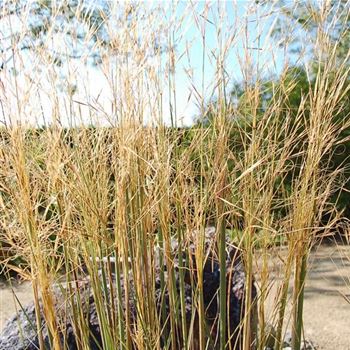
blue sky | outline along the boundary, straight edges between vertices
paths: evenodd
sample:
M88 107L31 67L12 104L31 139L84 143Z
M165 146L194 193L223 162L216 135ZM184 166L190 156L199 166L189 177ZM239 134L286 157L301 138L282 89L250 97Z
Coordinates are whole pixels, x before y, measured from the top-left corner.
M225 58L225 78L228 92L235 83L239 83L243 80L252 81L273 75L278 75L283 66L284 58L283 52L271 38L271 31L274 26L276 17L273 13L273 2L264 6L257 6L254 1L217 1L198 2L180 1L177 6L175 18L186 14L181 27L171 33L176 55L176 69L174 73L176 90L176 109L177 113L176 122L178 126L190 126L195 116L199 116L201 107L216 97L215 76L216 72L217 58L220 52L217 32L220 27L223 48L228 40L232 40ZM78 88L77 99L83 103L95 96L104 96L108 87L100 68L87 66L79 68L74 81ZM36 80L48 91L40 94L40 101L35 102L35 96L28 99L28 106L32 102L33 106L28 116L35 115L34 121L42 124L43 120L50 121L52 111L51 100L53 91L49 92L45 79L45 67L40 67L43 77L37 74L31 78ZM20 71L18 79L19 85L24 84L25 76L32 74L30 65L24 65L29 67L28 72ZM164 86L164 105L169 105L169 101L175 106L172 96ZM15 78L10 74L4 77L0 76L1 81L6 81L10 91ZM7 36L9 28L3 19L0 23L0 35ZM170 123L170 109L165 107L163 119L166 123ZM170 2L153 2L168 9ZM203 56L203 42L201 32L205 28L205 48ZM249 67L249 77L243 77L243 71ZM10 73L12 66L10 61L5 70ZM25 52L20 52L21 58L28 60ZM90 97L82 92L88 86ZM54 45L58 45L59 41L52 38ZM166 10L167 16L171 17L171 10ZM20 20L14 26L21 27ZM55 93L61 86L55 86ZM246 61L251 58L250 66ZM26 90L26 94L35 93ZM41 113L45 118L37 117ZM21 111L21 116L26 114ZM220 19L220 13L224 15ZM165 51L164 56L169 55ZM35 61L35 57L30 59Z
M273 10L272 6L264 6L256 7L253 1L219 2L219 6L224 8L225 16L220 23L217 4L209 9L207 20L200 16L205 6L204 2L196 3L196 9L199 25L205 25L205 53L203 57L203 44L200 31L193 18L189 19L193 22L186 31L185 38L177 47L177 53L180 57L186 50L186 43L191 43L189 55L185 55L179 60L176 81L178 86L185 87L182 93L178 98L178 102L181 106L186 102L191 89L188 76L185 72L191 66L193 74L193 83L200 90L204 84L204 91L199 92L205 96L206 102L216 97L211 84L214 80L216 65L214 56L218 51L217 27L221 25L223 41L226 41L237 31L225 60L225 69L227 73L229 88L245 79L242 72L246 67L245 47L252 59L252 78L261 79L278 74L282 71L284 61L283 52L271 38L271 31L275 23L276 15L269 15ZM185 114L184 123L187 124L191 122L193 116L199 113L198 103L193 99ZM188 5L188 2L180 2L179 12ZM204 61L204 76L202 71L203 59Z

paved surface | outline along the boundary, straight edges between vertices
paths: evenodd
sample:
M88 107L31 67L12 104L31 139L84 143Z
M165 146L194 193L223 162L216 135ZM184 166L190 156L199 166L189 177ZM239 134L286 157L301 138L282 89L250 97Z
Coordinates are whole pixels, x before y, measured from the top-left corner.
M0 281L0 331L4 327L5 321L9 318L15 313L16 313L16 309L20 311L20 307L18 303L16 303L16 299L14 293L22 305L24 306L29 303L33 300L33 295L31 285L29 282L24 282L20 284L18 283L13 283L12 288L13 286L13 292L10 285Z
M350 247L323 247L311 255L311 268L308 275L305 291L305 307L304 311L305 325L305 333L307 338L315 340L319 345L319 349L330 349L350 350Z
M350 350L350 247L346 246L321 246L317 250L312 252L310 256L310 261L311 267L307 277L305 292L304 321L305 337L313 341L319 350ZM10 286L0 282L0 331L6 319L10 317L16 310L15 299L11 290ZM13 289L21 303L26 304L32 300L32 292L30 283L26 282L21 284L14 284ZM272 262L270 267L271 273L277 282L271 289L269 300L267 304L267 314L272 315L271 311L275 292L279 281L277 263L280 260L274 256L270 261ZM283 258L284 252L282 251L278 253Z
M350 350L350 246L321 246L311 252L309 259L310 268L308 272L305 288L304 311L304 331L305 339L311 340L319 350ZM271 254L269 270L274 281L270 286L269 296L266 305L266 314L268 322L273 323L273 309L275 305L274 298L281 282L280 275L281 260L285 259L286 253L284 249ZM285 320L286 328L291 329L290 312L287 311L287 316ZM293 288L292 279L289 289L289 299L288 310L291 310L291 297ZM259 263L258 271L261 264L261 260Z

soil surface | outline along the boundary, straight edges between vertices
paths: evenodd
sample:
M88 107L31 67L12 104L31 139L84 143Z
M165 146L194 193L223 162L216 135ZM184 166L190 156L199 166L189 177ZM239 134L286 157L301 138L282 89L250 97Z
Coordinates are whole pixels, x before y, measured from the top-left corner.
M305 338L310 340L321 350L350 350L350 246L321 246L310 253L310 269L308 273L305 289L304 314L304 322ZM13 282L11 287L8 283L0 282L0 332L3 327L7 319L21 308L16 301L16 297L24 306L32 301L33 297L31 286L29 282L17 283L19 282ZM276 283L271 286L268 306L267 309L267 318L273 314L274 294L278 287L280 274L276 264L285 254L283 250L271 254L274 257L268 261L276 262L271 264L269 270ZM285 319L288 325L289 320ZM292 285L289 290L292 291Z

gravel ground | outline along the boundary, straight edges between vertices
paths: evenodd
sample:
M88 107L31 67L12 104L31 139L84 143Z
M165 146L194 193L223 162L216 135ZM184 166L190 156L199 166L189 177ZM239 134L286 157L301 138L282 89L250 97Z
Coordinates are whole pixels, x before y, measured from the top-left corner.
M350 350L350 246L321 246L317 250L312 252L310 256L311 269L308 274L305 291L304 318L305 338L312 340L313 344L320 350ZM0 281L0 331L3 327L5 322L16 310L16 306L15 299L9 285ZM17 297L23 305L27 304L33 299L30 283L25 282L20 284L17 283L13 285L13 289ZM273 297L275 286L271 286L270 309L273 302ZM278 281L278 270L274 269L272 263L271 270ZM283 258L283 250L279 253ZM276 256L270 261L276 261ZM349 299L348 303L345 298Z
M307 275L305 288L304 311L304 333L305 339L312 341L312 344L319 350L350 350L350 246L328 246L322 245L311 252L309 259L310 268ZM280 275L277 266L281 265L279 261L285 257L285 250L282 249L277 252L271 253L271 260L270 273L278 283ZM268 322L272 322L272 318L275 292L277 291L278 284L271 284L266 310ZM286 319L287 328L291 329L290 319ZM289 298L292 293L292 282L289 289ZM258 266L256 276L258 278Z
M305 337L314 340L320 349L329 350L333 349L344 350L350 350L350 246L343 246L341 247L322 247L312 254L311 259L311 268L308 275L305 290L305 300L304 317Z
M13 293L10 285L0 280L0 332L3 328L6 320L10 318L15 312L16 314L16 309L20 311L20 306L16 303L16 299L14 296L14 292L20 303L24 306L30 303L33 299L33 294L30 282L19 283L13 282Z

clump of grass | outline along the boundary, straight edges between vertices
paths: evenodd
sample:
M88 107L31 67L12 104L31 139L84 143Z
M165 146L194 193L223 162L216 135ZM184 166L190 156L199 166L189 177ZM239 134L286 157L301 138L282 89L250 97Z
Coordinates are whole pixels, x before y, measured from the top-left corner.
M151 7L142 3L117 10L112 3L107 17L101 20L112 40L109 47L97 37L93 47L101 52L101 65L97 68L109 87L104 102L91 89L88 75L84 73L79 83L87 90L78 96L69 88L62 95L57 92L58 69L66 71L65 82L69 85L78 75L77 66L83 71L87 51L78 59L67 56L63 67L59 68L48 41L33 49L30 59L35 63L33 72L43 65L40 77L47 80L35 82L27 71L16 41L11 42L14 68L25 75L3 75L11 89L5 92L3 109L7 125L1 129L0 205L2 233L1 238L27 265L16 270L32 281L35 300L40 349L44 349L40 316L44 317L49 330L52 349L63 349L68 345L59 339L65 326L56 311L58 301L52 285L66 283L64 308L72 310L72 322L79 349L89 349L89 326L82 311L84 303L77 281L88 274L98 317L103 349L180 349L208 349L212 344L205 317L203 269L207 257L204 249L205 227L215 224L220 268L220 301L218 345L220 349L264 349L267 341L268 316L267 303L271 298L271 284L279 284L272 309L272 321L276 329L275 344L281 350L287 317L292 316L293 350L301 347L303 322L302 317L308 254L319 228L321 216L336 188L341 169L331 170L330 165L333 147L341 142L341 131L350 126L336 119L349 88L347 84L349 54L341 63L335 54L338 43L331 42L322 28L327 12L319 18L316 49L320 53L314 86L303 95L297 113L285 108L296 81L287 77L289 65L285 65L271 97L262 108L264 71L263 59L251 49L248 19L252 16L262 25L268 16L259 16L260 6L248 8L249 17L243 21L225 22L237 9L214 4L162 7ZM191 14L202 44L202 81L199 85L188 69L192 89L207 125L198 124L188 129L169 128L163 122L168 113L172 126L176 126L180 117L176 100L181 87L176 85L176 72L183 63L183 55L191 59L189 46L178 52L184 38L182 32ZM232 345L228 339L234 331L228 327L229 307L225 266L227 227L234 233L233 240L242 253L246 275L245 294L241 326L242 342ZM195 246L194 257L196 269L190 270L193 287L192 314L190 322L185 317L186 302L184 282L188 257L179 249L179 286L176 287L173 244L174 237L181 248L190 242ZM228 91L231 83L227 74L234 50L242 41L244 60L242 64L243 87L238 104L231 100ZM39 131L23 123L23 119L33 119L36 111L30 102L34 95L41 104L48 89L52 123ZM277 241L287 250L280 263L281 283L273 279L270 268ZM159 273L161 289L169 296L169 312L157 306L155 286ZM216 102L207 108L205 74L214 67L209 96L216 96ZM82 42L87 48L98 29L91 25ZM47 24L46 31L54 30L55 19L64 3L59 3L52 15L52 22ZM74 8L73 17L88 16L82 5ZM214 35L217 40L215 50L211 51L208 37ZM258 283L258 297L254 297L251 286L256 279ZM118 14L118 31L113 26L113 10ZM291 277L293 281L292 301L287 298ZM166 38L163 49L153 44ZM70 123L63 128L64 115ZM291 315L285 314L291 301ZM94 120L94 127L85 126ZM99 263L106 256L107 264ZM44 307L40 313L39 299Z

